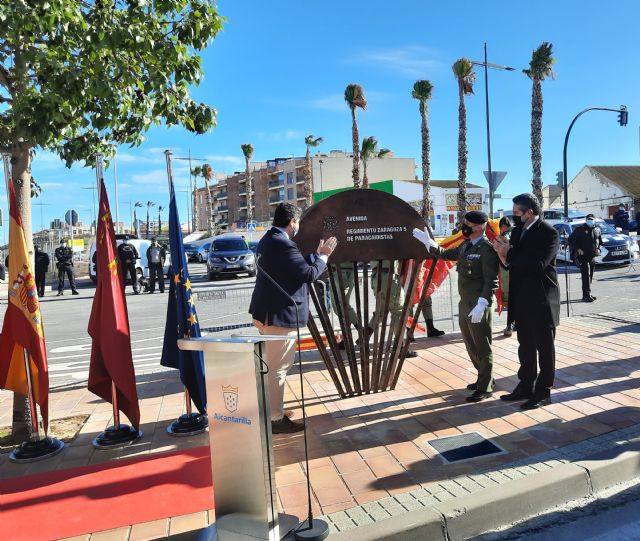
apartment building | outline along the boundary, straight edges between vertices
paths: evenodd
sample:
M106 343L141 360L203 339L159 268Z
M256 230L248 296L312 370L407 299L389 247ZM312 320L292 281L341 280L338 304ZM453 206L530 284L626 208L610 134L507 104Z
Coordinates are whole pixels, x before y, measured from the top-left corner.
M304 157L281 157L262 162L251 163L253 183L252 201L253 209L253 220L260 225L268 226L271 222L274 210L278 203L285 201L304 207ZM215 223L223 228L244 227L247 219L247 207L246 178L245 171L237 171L225 178L219 178L217 184L211 184L212 208ZM340 151L332 151L325 154L319 153L312 157L312 181L315 198L324 197L353 186L352 179L352 154ZM411 158L389 158L373 159L368 164L368 175L370 183L394 180L415 180L415 160ZM196 199L198 220L198 228L202 230L206 229L206 192L204 186L197 189Z

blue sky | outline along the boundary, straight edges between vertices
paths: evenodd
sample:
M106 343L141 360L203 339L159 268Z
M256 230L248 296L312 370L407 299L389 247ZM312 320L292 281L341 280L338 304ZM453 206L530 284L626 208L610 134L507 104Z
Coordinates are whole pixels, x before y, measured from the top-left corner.
M224 30L203 55L204 80L193 96L218 108L218 127L208 134L196 137L180 129L154 129L140 149L121 148L118 164L121 217L128 217L129 201L152 201L168 207L163 149L172 148L177 156L206 157L216 170L230 172L244 168L239 144L253 142L256 160L304 153L303 137L309 133L326 139L320 150L351 148L350 116L342 97L345 86L352 82L364 85L370 108L359 114L360 136L375 135L382 146L390 148L400 157L414 157L419 164L420 142L418 106L409 94L416 79L429 79L435 87L430 109L432 179L455 179L457 174L457 88L450 67L460 56L482 60L483 42L488 41L490 62L518 67L516 72L490 72L491 124L493 169L509 172L499 191L505 197L530 189L531 166L529 149L531 82L519 69L527 67L532 50L544 41L552 41L556 54L556 79L544 82L543 155L543 182L554 183L556 171L562 170L562 147L567 126L578 111L589 106L628 106L630 122L626 129L618 126L616 113L593 112L581 118L573 131L569 151L570 178L585 164L638 164L640 104L637 38L633 25L640 17L640 4L630 0L611 2L588 0L521 2L508 1L458 2L410 1L406 0L361 2L327 0L323 2L220 0L219 10L228 20ZM86 222L91 216L92 191L79 188L95 184L93 171L78 166L68 171L55 157L40 152L34 163L34 174L43 187L42 208L45 223L74 206ZM486 169L486 146L483 72L478 72L475 95L468 98L468 182L483 183L482 171ZM188 184L186 163L176 163L176 179L183 188ZM186 222L186 194L181 193L181 218ZM40 207L34 206L34 228L40 227ZM496 208L510 205L509 201L497 201ZM112 193L112 170L106 173Z

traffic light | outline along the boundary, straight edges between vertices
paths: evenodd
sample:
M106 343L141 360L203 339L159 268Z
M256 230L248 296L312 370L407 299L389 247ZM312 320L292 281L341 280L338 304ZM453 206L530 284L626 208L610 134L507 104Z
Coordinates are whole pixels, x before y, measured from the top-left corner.
M618 113L618 121L620 125L621 126L626 126L628 121L628 112L626 106L623 105L622 104Z
M562 171L558 171L556 174L556 181L558 186L562 187L564 184L564 172Z

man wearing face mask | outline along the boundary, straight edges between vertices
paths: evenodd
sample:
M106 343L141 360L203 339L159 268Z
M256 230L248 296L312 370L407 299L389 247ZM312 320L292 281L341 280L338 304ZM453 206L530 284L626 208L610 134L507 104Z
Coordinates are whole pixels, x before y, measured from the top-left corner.
M535 409L550 403L550 391L554 381L555 365L555 351L554 347L555 329L559 323L560 297L556 268L556 256L559 245L558 231L541 219L539 202L533 194L525 193L513 198L513 220L515 225L510 241L498 236L492 244L503 264L508 268L510 275L509 297L508 306L517 327L518 351L520 366L518 373L519 382L513 392L499 397L506 401L527 400L520 407L525 410Z
M595 223L595 216L588 213L585 223L575 228L568 239L571 252L575 254L575 259L581 271L583 298L583 302L593 302L597 298L591 295L591 286L595 265L595 257L600 254L600 248L602 244L601 232Z
M473 211L466 214L460 229L466 240L457 247L446 250L442 249L429 235L427 230L414 229L413 236L424 243L431 255L441 259L457 261L458 285L460 298L459 307L459 323L463 339L470 358L478 372L477 382L466 387L474 392L466 400L470 402L479 402L492 396L493 386L492 368L493 364L492 347L492 299L498 285L499 260L491 244L483 234L489 217L483 212Z
M613 218L614 222L614 226L621 229L623 234L628 235L629 233L629 214L626 210L624 204L620 203L618 210L614 214Z
M68 278L69 284L72 290L72 295L80 295L76 288L74 273L73 253L71 249L68 245L68 241L64 239L60 241L60 246L55 250L54 255L58 272L58 296L63 295L64 289L64 283L65 273Z

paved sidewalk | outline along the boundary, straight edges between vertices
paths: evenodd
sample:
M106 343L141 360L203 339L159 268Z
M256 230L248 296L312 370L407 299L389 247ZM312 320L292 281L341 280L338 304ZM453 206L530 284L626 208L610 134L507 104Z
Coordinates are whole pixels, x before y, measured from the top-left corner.
M496 387L494 398L478 404L465 403L466 384L476 379L459 334L436 339L420 339L416 342L417 358L407 360L399 385L394 391L340 400L318 357L305 356L305 390L309 428L309 447L314 514L327 516L334 531L344 531L503 484L559 466L640 435L640 338L640 311L564 319L557 335L557 378L551 406L528 412L499 400L499 395L515 387L518 363L516 336L507 339L496 333L494 342ZM207 435L178 440L165 434L165 426L182 412L182 393L175 373L141 375L138 382L145 438L135 446L113 453L93 451L89 440L110 422L110 407L82 388L53 393L50 409L55 417L86 413L91 415L80 436L58 458L26 466L0 462L0 478L111 460L141 454L206 444ZM303 517L306 488L301 435L274 436L278 504L282 511ZM427 442L434 438L477 431L507 451L503 454L446 464ZM210 511L92 535L90 539L156 539L201 528L213 518ZM298 375L289 376L285 400L299 418L297 399L300 390ZM0 424L7 424L10 393L0 393Z

